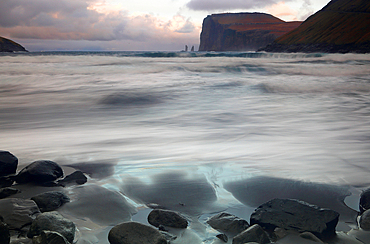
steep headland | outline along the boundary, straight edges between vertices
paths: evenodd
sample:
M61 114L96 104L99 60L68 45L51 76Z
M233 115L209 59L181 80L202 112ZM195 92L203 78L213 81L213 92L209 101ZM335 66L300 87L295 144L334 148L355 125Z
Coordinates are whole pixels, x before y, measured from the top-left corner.
M23 51L27 51L24 47L17 43L11 40L1 37L0 38L0 52L12 52Z
M226 13L224 14L213 14L206 17L203 21L202 32L201 31L199 51L254 51L265 46L273 41L278 37L294 29L299 26L302 22L286 22L268 14L260 13Z
M294 30L278 38L271 44L261 50L272 52L315 52L338 53L345 53L349 52L360 53L370 53L370 1L366 0L332 0L322 9L310 17Z

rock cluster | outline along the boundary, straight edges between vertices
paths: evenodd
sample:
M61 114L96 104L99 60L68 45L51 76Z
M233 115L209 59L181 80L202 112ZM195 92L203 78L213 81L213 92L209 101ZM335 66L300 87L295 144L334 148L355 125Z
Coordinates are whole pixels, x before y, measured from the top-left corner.
M24 184L31 184L37 186L65 186L69 184L84 184L87 179L83 173L77 171L62 179L64 173L61 167L57 163L47 160L41 160L33 162L24 168L17 174L18 161L17 157L7 151L0 151L0 243L9 244L12 236L24 238L26 240L26 235L33 243L42 244L68 244L74 241L76 228L74 223L55 212L50 212L59 208L70 200L68 196L62 191L50 191L35 195L29 199L17 198L17 194L22 192L15 187ZM26 241L24 243L32 243Z
M131 221L132 214L137 210L119 193L94 184L90 184L82 186L73 186L67 190L73 189L73 194L68 193L63 187L73 184L78 185L85 183L87 178L81 171L77 171L62 179L64 173L61 167L53 161L42 160L31 163L17 174L14 170L14 164L18 161L15 156L8 152L0 151L0 168L6 169L9 165L8 174L2 175L2 179L8 179L13 184L0 188L0 193L3 197L0 201L0 243L9 244L25 243L30 244L70 244L76 242L76 224L66 217L72 216L78 219L88 219L94 223L104 226L114 226L109 232L107 238L111 244L153 244L184 243L183 239L191 230L188 226L193 223L191 215L182 210L186 207L179 203L178 211L166 209L155 203L146 205L153 208L147 218L149 225L137 222ZM205 224L208 229L212 228L219 232L213 235L214 243L223 243L241 244L250 243L265 244L277 242L292 234L301 241L306 240L315 242L344 243L334 241L342 234L335 231L340 214L334 210L326 209L297 200L276 198L262 204L254 210L248 221L226 212L220 212L209 218ZM370 188L361 194L359 205L361 212L358 218L359 231L370 231ZM50 190L25 199L18 197L19 191L17 187L21 184L29 184L46 189L50 186L58 186L61 190ZM68 213L65 217L56 211L63 205L62 214ZM353 237L346 235L347 240ZM82 240L76 243L86 243Z

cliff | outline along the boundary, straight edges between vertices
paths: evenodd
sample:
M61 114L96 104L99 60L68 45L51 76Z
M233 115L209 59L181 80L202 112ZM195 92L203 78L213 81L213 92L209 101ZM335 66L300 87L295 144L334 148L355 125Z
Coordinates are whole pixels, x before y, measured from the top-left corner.
M272 44L260 50L271 52L315 52L338 53L345 53L349 52L360 53L370 53L370 0L332 0L322 9L310 17L305 21L296 29L276 39Z
M202 31L200 37L200 42L199 51L254 51L265 46L273 41L278 37L294 29L299 26L302 22L285 22L271 15L262 13L228 13L224 14L213 14L208 16L203 20Z
M27 52L27 51L24 47L17 43L11 40L1 37L0 38L0 52L13 52L22 51Z

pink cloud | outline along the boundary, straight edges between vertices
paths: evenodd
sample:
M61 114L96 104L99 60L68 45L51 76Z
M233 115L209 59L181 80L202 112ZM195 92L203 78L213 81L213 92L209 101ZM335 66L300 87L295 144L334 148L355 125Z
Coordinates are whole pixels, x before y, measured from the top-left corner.
M283 1L282 1L267 7L266 6L266 11L271 14L277 17L281 18L285 20L297 20L297 18L298 12L294 10L290 7Z
M193 43L199 43L200 26L196 26L190 19L180 15L173 16L173 19L164 19L148 14L131 16L127 11L117 9L113 9L97 0L59 0L55 2L47 0L33 0L32 2L27 0L2 0L0 3L0 33L4 36L11 38L24 39L55 40L80 40L102 42L100 41L125 44L136 42L141 43L140 47L151 46L146 44L156 42L159 44L168 45L174 42L182 43L185 41Z

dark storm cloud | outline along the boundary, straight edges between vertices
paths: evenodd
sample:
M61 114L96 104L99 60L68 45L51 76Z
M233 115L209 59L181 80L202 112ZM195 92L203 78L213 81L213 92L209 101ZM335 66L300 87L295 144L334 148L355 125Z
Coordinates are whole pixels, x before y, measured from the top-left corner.
M263 7L274 4L280 1L281 0L257 0L259 1L253 0L190 0L192 1L188 2L186 6L190 9L195 10L207 11L214 10L225 10L244 9L248 9L260 7Z
M12 27L20 25L29 25L33 23L31 22L36 22L40 24L50 24L50 18L46 15L59 14L61 18L64 16L87 17L87 16L91 17L91 13L87 9L88 3L93 1L69 0L60 0L56 1L44 0L2 0L0 3L0 26L5 27ZM44 19L45 23L42 23Z

